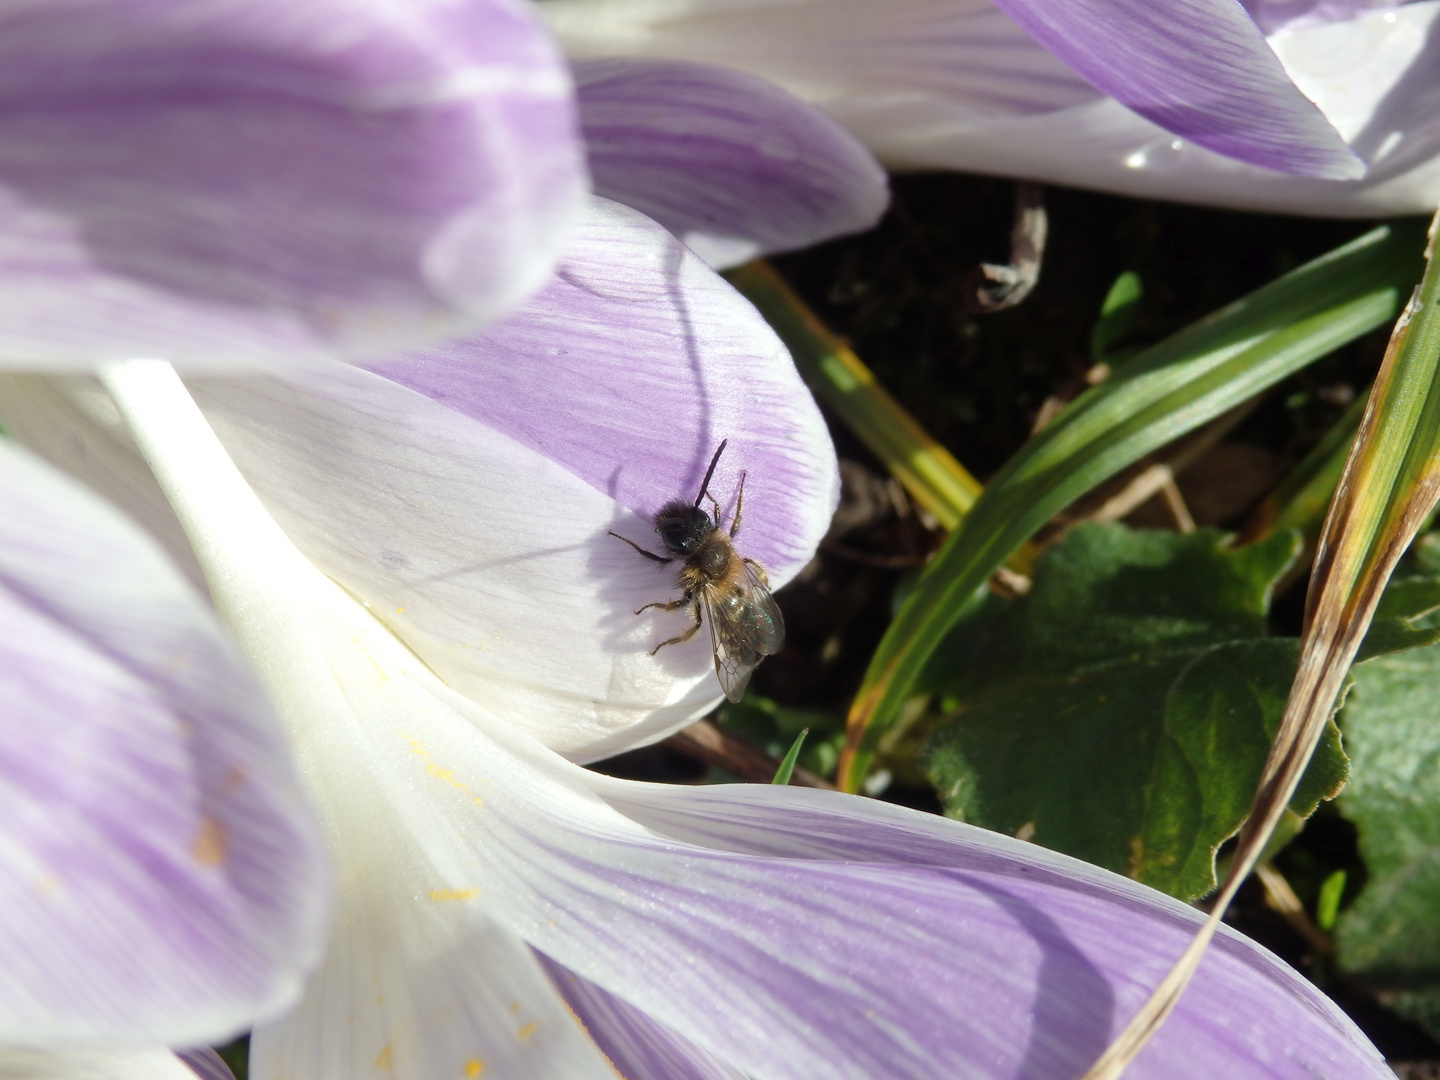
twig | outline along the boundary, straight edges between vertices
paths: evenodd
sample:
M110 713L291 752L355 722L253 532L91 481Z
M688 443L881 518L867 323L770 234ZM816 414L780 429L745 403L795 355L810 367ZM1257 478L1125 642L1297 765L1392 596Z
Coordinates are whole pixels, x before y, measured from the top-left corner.
M993 312L1016 306L1026 298L1038 282L1048 230L1048 221L1043 202L1043 188L1034 182L1022 181L1016 185L1014 223L1011 234L1011 254L1009 264L981 264L974 275L975 287L967 302L976 312Z

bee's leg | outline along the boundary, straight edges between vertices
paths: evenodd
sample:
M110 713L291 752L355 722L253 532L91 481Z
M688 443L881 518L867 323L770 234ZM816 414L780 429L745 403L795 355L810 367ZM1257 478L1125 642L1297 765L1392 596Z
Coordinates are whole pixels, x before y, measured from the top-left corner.
M768 586L768 577L765 570L761 564L751 559L746 558L742 561L751 570L762 585Z
M692 598L687 595L675 600L666 602L652 602L635 611L634 614L638 615L651 608L657 608L663 611L673 611L692 603Z
M653 656L666 645L684 643L693 638L702 626L700 604L691 598L683 598L670 606L676 606L687 601L691 606L691 611L694 617L694 623L682 634L662 642L649 652Z
M610 530L607 534L619 539L628 544L640 554L648 559L662 564L666 564L674 560L670 558L664 557L655 554L641 547L634 542Z
M738 533L741 524L743 503L743 489L745 477L745 472L742 470L740 474L739 486L737 490L736 503L735 511L729 533L732 538Z

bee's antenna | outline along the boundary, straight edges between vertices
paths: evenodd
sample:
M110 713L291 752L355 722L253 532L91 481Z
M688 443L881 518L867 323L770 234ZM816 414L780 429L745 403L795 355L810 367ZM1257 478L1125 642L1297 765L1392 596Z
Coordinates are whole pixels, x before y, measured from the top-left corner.
M719 459L728 442L727 438L721 442L714 455L703 480L701 488L694 505L698 507L704 498Z

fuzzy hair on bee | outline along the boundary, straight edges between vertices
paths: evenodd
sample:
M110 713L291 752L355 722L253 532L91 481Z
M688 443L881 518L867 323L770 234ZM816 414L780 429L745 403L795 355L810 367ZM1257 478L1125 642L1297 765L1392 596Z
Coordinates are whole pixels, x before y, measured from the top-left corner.
M667 554L658 555L613 531L608 534L625 542L647 559L660 564L682 563L674 583L683 594L676 600L652 602L635 611L636 616L653 607L663 611L686 610L694 621L683 633L657 644L650 655L667 645L684 643L694 637L704 622L709 622L715 669L725 695L731 702L739 702L754 670L765 657L781 650L785 634L784 620L768 586L766 572L759 563L739 555L732 543L741 526L745 473L741 471L734 513L728 530L721 525L720 506L711 497L714 519L700 507L708 494L709 483L728 440L723 440L714 454L694 503L679 498L665 504L653 520Z

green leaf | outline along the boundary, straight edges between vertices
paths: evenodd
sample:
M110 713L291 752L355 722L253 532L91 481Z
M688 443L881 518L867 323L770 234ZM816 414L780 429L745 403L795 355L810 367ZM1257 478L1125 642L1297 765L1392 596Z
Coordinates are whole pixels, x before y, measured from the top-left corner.
M1151 451L1215 417L1337 347L1393 317L1422 268L1419 230L1396 226L1376 230L1287 275L1131 359L1108 380L1082 394L1034 438L995 476L959 527L939 550L877 648L851 711L849 737L839 780L844 789L857 790L886 728L893 723L927 661L963 609L964 603L1016 547L1066 504Z
M1079 527L1039 560L1032 589L989 620L968 623L957 636L969 637L969 655L947 688L964 702L956 714L931 734L924 765L949 815L1032 840L1129 875L1187 900L1215 888L1214 851L1239 828L1247 810L1295 668L1298 641L1265 636L1271 588L1298 553L1298 536L1284 532L1247 548L1228 549L1225 535L1208 529L1182 536L1109 524ZM1302 816L1344 784L1345 760L1334 731L1291 805ZM965 657L968 643L947 643L947 654Z
M1360 851L1369 875L1353 906L1340 914L1336 925L1337 959L1341 969L1386 992L1385 1001L1440 1036L1440 852L1440 644L1359 663L1353 671L1354 684L1340 720L1354 767L1353 779L1337 805L1358 828Z
M1329 932L1334 928L1338 915L1340 905L1348 878L1347 872L1343 869L1336 870L1326 877L1320 888L1316 904L1315 924L1323 931Z
M1139 304L1143 294L1140 276L1133 271L1126 271L1119 275L1110 288L1103 302L1099 318L1091 333L1090 342L1090 353L1092 360L1099 362L1107 359L1114 345L1125 337L1132 327L1139 313Z
M802 747L810 729L808 727L802 729L781 761L772 780L772 785L788 785L795 768Z

